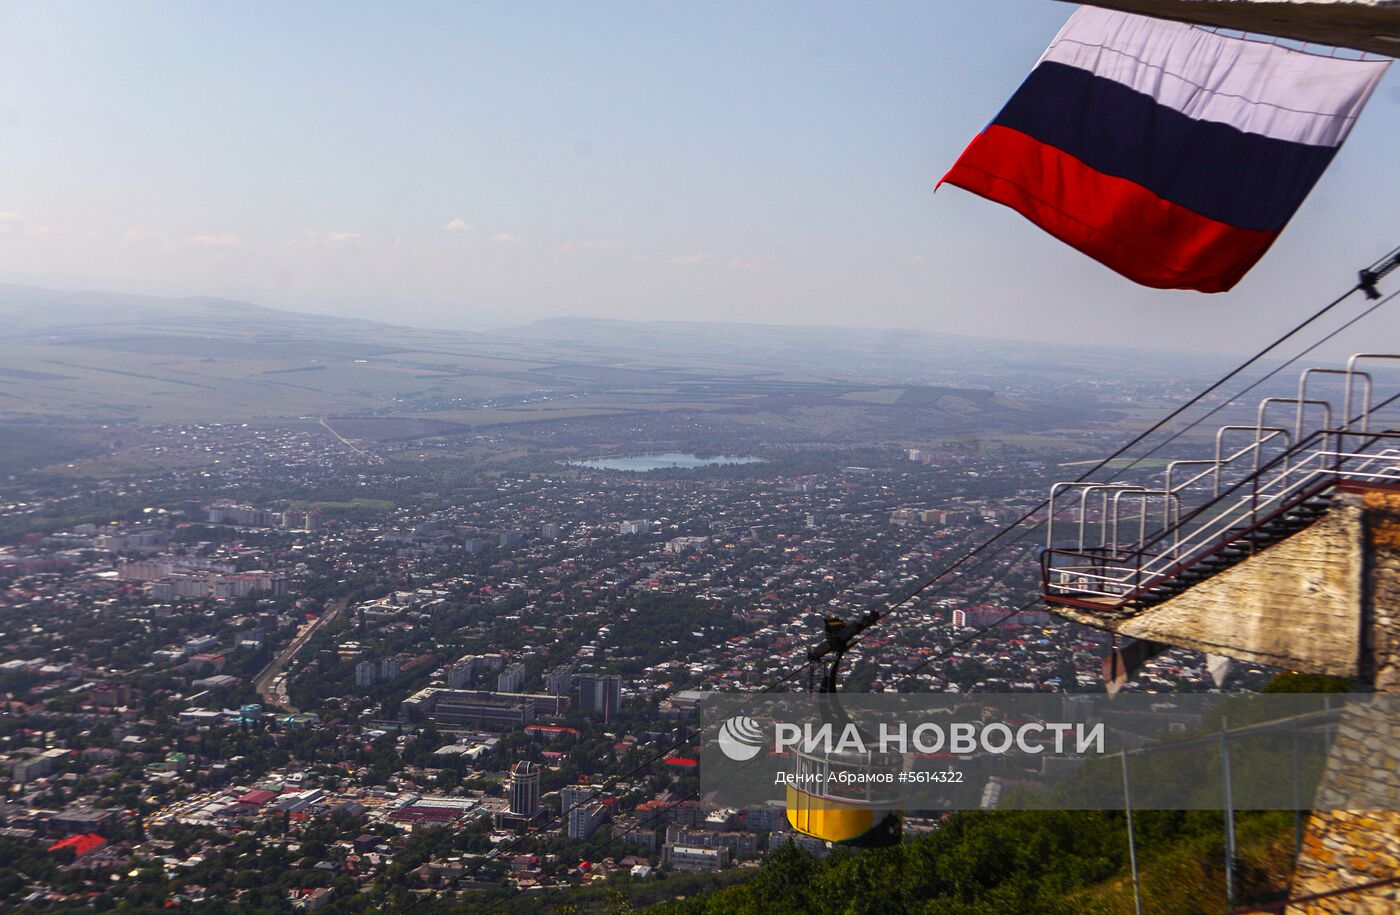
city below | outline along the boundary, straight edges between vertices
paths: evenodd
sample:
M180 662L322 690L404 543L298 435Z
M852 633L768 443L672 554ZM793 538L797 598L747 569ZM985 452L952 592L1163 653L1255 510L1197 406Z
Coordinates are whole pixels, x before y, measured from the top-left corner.
M1036 506L1056 476L1123 438L1134 417L1194 381L1167 364L1119 384L1092 368L1105 354L1074 354L1090 368L1075 377L1008 372L999 387L962 368L915 380L902 364L820 376L780 366L744 381L712 366L656 376L640 353L609 379L576 354L524 388L463 409L515 411L508 421L471 426L415 419L410 398L373 413L231 423L127 416L9 420L50 453L13 466L0 494L0 684L6 700L0 720L0 845L33 865L0 887L7 904L114 899L310 910L365 894L387 909L442 895L493 902L512 892L629 886L664 900L716 884L790 842L825 856L825 843L791 832L780 801L728 810L698 793L698 712L713 691L761 689L799 664L825 616L848 617L897 597L937 566ZM845 688L857 691L1103 691L1099 665L1109 637L1024 605L1038 587L1034 539L969 568L948 590L884 624L847 654ZM1150 660L1128 689L1200 691L1214 686L1203 655L1172 651ZM369 348L361 337L327 357L311 342L300 356L332 373L360 364L391 370L421 357ZM688 403L637 406L635 388L644 373ZM95 355L151 351L149 337L112 336ZM528 412L557 399L596 403L612 404L535 419ZM414 396L434 408L462 381L445 375ZM1263 671L1237 665L1234 683L1262 682ZM82 339L66 347L70 365L87 356ZM23 375L9 383L61 388Z

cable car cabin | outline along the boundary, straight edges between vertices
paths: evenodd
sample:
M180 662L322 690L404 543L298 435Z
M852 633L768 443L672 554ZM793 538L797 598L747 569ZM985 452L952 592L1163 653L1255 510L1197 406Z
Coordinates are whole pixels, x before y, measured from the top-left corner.
M786 789L786 816L791 827L802 834L829 842L860 847L876 847L897 844L901 836L900 814L889 807L903 766L901 755L894 753L846 752L842 753L804 752L797 748L788 748L788 783ZM870 777L888 776L888 781Z

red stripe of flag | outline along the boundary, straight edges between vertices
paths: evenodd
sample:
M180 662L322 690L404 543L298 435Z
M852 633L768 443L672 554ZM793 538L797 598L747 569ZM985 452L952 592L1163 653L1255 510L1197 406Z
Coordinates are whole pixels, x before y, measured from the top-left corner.
M1012 208L1049 233L1132 280L1151 287L1220 292L1232 288L1267 250L1279 233L1245 229L1210 219L1162 198L1134 182L1100 173L1076 158L1014 129L992 125L976 138L942 180Z

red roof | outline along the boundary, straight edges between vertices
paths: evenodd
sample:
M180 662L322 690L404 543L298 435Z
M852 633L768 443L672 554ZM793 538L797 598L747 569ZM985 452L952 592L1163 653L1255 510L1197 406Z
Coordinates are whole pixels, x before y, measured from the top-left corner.
M674 766L693 767L698 765L697 760L691 758L671 756L673 757L667 757L664 761L665 764Z
M237 798L237 803L253 806L261 806L269 802L278 796L277 792L261 789L254 789Z
M106 840L102 836L94 834L78 834L61 840L48 847L50 852L68 848L73 849L75 856L80 857L105 844Z

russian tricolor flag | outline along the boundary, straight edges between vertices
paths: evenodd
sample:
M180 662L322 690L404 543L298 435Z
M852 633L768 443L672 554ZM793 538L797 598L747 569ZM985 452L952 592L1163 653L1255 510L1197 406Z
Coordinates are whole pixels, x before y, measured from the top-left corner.
M1267 250L1330 163L1390 62L1327 57L1262 42L1228 37L1185 24L1083 6L1074 13L1023 85L942 180L1013 208L1051 234L1134 281L1152 287L1218 292L1231 289Z

